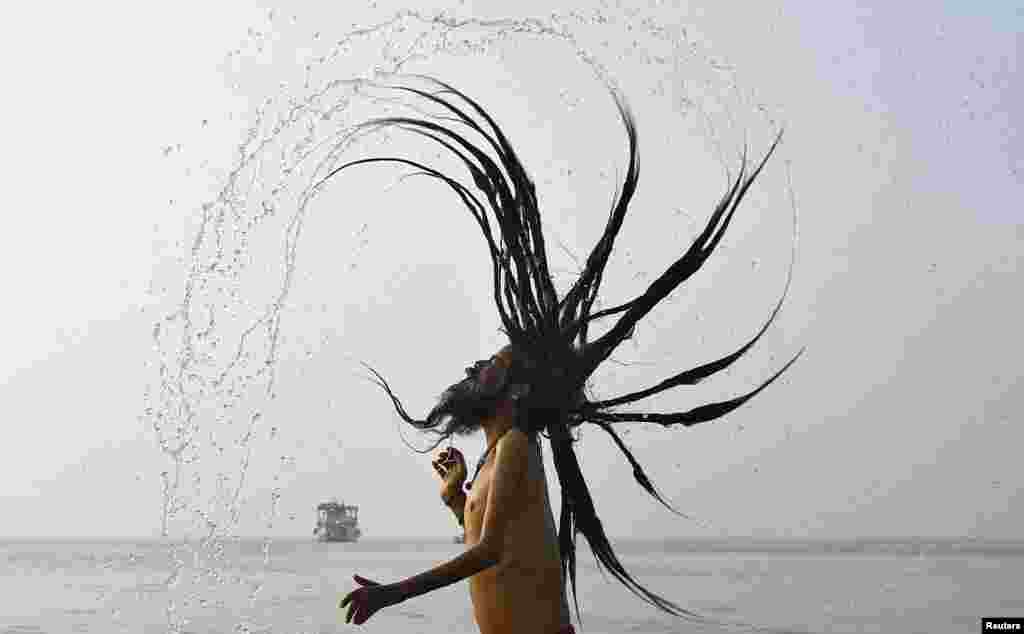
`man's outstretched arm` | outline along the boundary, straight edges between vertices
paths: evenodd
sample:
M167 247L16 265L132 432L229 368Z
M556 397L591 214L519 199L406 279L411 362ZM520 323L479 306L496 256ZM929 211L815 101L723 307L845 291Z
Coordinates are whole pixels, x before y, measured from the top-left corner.
M394 584L394 589L401 600L417 596L468 578L500 562L504 551L505 535L511 517L516 513L520 505L526 473L529 447L527 437L521 431L513 429L503 437L496 447L495 468L490 484L480 540L457 557L431 570Z

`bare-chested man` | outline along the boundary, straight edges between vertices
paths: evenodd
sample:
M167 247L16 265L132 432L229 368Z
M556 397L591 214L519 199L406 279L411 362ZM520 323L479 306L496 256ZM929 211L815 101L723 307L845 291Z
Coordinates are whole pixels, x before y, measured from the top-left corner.
M616 424L633 422L686 427L722 418L761 392L798 359L799 353L755 389L735 397L678 412L621 411L617 408L682 385L693 385L733 365L762 337L781 309L790 281L767 321L754 337L730 354L674 374L652 386L613 398L591 401L583 390L588 381L617 347L633 336L638 323L703 266L723 237L741 201L779 144L781 133L756 167L744 160L699 235L671 265L632 300L599 311L602 279L638 184L637 124L621 92L611 90L628 139L628 164L604 229L573 284L561 295L551 275L536 187L497 123L479 103L445 82L417 76L429 87L393 86L396 90L444 109L438 115L377 117L363 124L371 129L392 125L436 141L462 163L472 176L472 186L418 161L399 157L358 158L333 169L320 183L349 168L376 163L399 164L440 181L455 193L479 225L491 258L494 297L503 330L515 346L471 368L467 379L451 387L424 421L411 418L379 372L369 368L404 421L419 430L437 432L441 438L482 428L495 451L486 453L477 483L466 498L445 487L446 497L456 514L464 514L467 549L463 555L428 572L386 587L357 577L360 586L341 602L351 607L347 618L361 624L383 607L469 577L476 618L483 633L550 634L570 625L560 570L566 570L575 594L576 534L582 535L598 566L659 611L704 623L708 621L640 585L624 567L604 530L572 447L571 428L588 423L610 436L631 465L634 478L645 491L670 509L616 430ZM562 494L558 542L544 483L536 434L546 429ZM439 473L458 482L461 461L457 453L440 457ZM617 315L606 331L591 340L594 322ZM517 385L536 388L517 403ZM529 360L543 360L543 368L530 366Z
M549 502L539 442L515 426L517 397L525 388L509 379L516 361L514 349L506 346L489 360L467 368L468 379L447 391L435 413L450 417L449 432L462 435L483 428L488 447L467 494L461 490L467 471L461 453L453 448L442 452L432 464L442 478L442 498L464 526L466 551L449 562L398 583L382 585L357 575L353 578L361 586L342 599L341 608L349 606L345 621L362 624L380 609L468 578L475 617L482 634L567 634L573 632L564 591L558 543Z

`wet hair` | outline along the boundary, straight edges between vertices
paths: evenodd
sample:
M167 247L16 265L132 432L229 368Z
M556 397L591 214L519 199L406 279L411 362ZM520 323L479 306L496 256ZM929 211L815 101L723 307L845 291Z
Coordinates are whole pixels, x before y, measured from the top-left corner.
M440 440L445 440L454 435L465 436L480 429L480 421L494 413L500 399L494 395L481 394L478 383L473 378L468 378L451 386L442 393L438 403L427 416L427 429L438 429Z
M641 599L672 615L705 619L652 592L635 580L620 562L603 528L575 453L570 428L590 423L610 437L632 468L633 477L641 488L670 510L681 515L659 493L616 429L619 424L633 422L686 427L721 418L766 388L797 360L802 350L756 388L731 399L680 412L617 411L621 407L678 386L693 385L731 366L759 341L781 309L792 278L792 258L783 293L758 333L729 355L677 373L648 388L606 400L592 401L583 394L589 378L624 340L631 338L638 322L673 291L700 269L720 242L739 205L781 140L779 133L760 162L751 169L745 153L736 179L730 182L701 233L669 267L632 300L601 310L594 310L606 266L638 183L638 139L635 119L620 92L610 89L627 136L628 165L603 233L591 251L579 276L564 295L557 294L550 272L535 186L496 121L475 101L446 83L415 75L430 87L388 86L445 110L445 116L387 117L365 122L366 128L396 127L423 137L449 151L466 169L476 191L459 180L427 165L400 156L357 159L330 170L324 181L354 166L385 162L407 166L444 184L462 202L480 228L490 256L493 274L493 298L506 335L524 364L519 379L531 388L519 403L519 424L532 433L547 432L561 493L559 540L563 576L570 582L578 617L579 609L576 593L576 537L582 533L601 568L605 569ZM411 418L381 375L370 369L402 419L419 429L431 429L431 415L424 422ZM595 321L618 317L602 335L591 341L588 330ZM467 424L454 412L456 422L441 430L455 432ZM432 414L454 415L443 400Z
M418 429L434 436L434 443L422 452L428 452L455 436L465 436L480 430L482 420L492 415L505 398L520 402L531 390L533 365L513 346L508 369L501 372L499 383L489 389L478 381L478 374L483 365L492 363L492 360L479 360L466 370L467 377L449 386L438 398L438 402L422 421L406 417L406 421ZM527 433L534 433L539 430L529 428L530 417L523 414L520 409L512 423ZM390 389L384 379L371 368L377 382L390 393Z

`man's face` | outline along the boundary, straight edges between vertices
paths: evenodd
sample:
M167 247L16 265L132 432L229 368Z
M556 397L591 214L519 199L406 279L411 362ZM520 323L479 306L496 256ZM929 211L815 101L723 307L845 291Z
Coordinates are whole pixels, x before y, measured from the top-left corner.
M446 431L459 435L472 433L480 428L481 419L492 415L502 396L503 391L507 386L508 371L511 361L511 350L504 348L489 359L478 361L465 369L467 378L449 387L441 397L441 400L428 417L429 420L441 421L447 418Z
M493 394L500 390L506 381L508 370L511 364L511 350L507 345L489 359L478 361L471 367L466 368L467 377L474 378L484 393Z
M477 379L481 370L492 363L490 359L489 359L475 361L473 365L465 368L466 375L470 378Z

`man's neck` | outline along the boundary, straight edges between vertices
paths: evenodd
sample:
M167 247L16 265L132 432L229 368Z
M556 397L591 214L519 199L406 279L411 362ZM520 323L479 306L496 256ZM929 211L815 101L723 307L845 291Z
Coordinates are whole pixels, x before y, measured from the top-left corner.
M509 403L502 403L493 416L482 422L482 426L485 432L487 447L493 447L498 440L512 427L514 418L514 407Z

